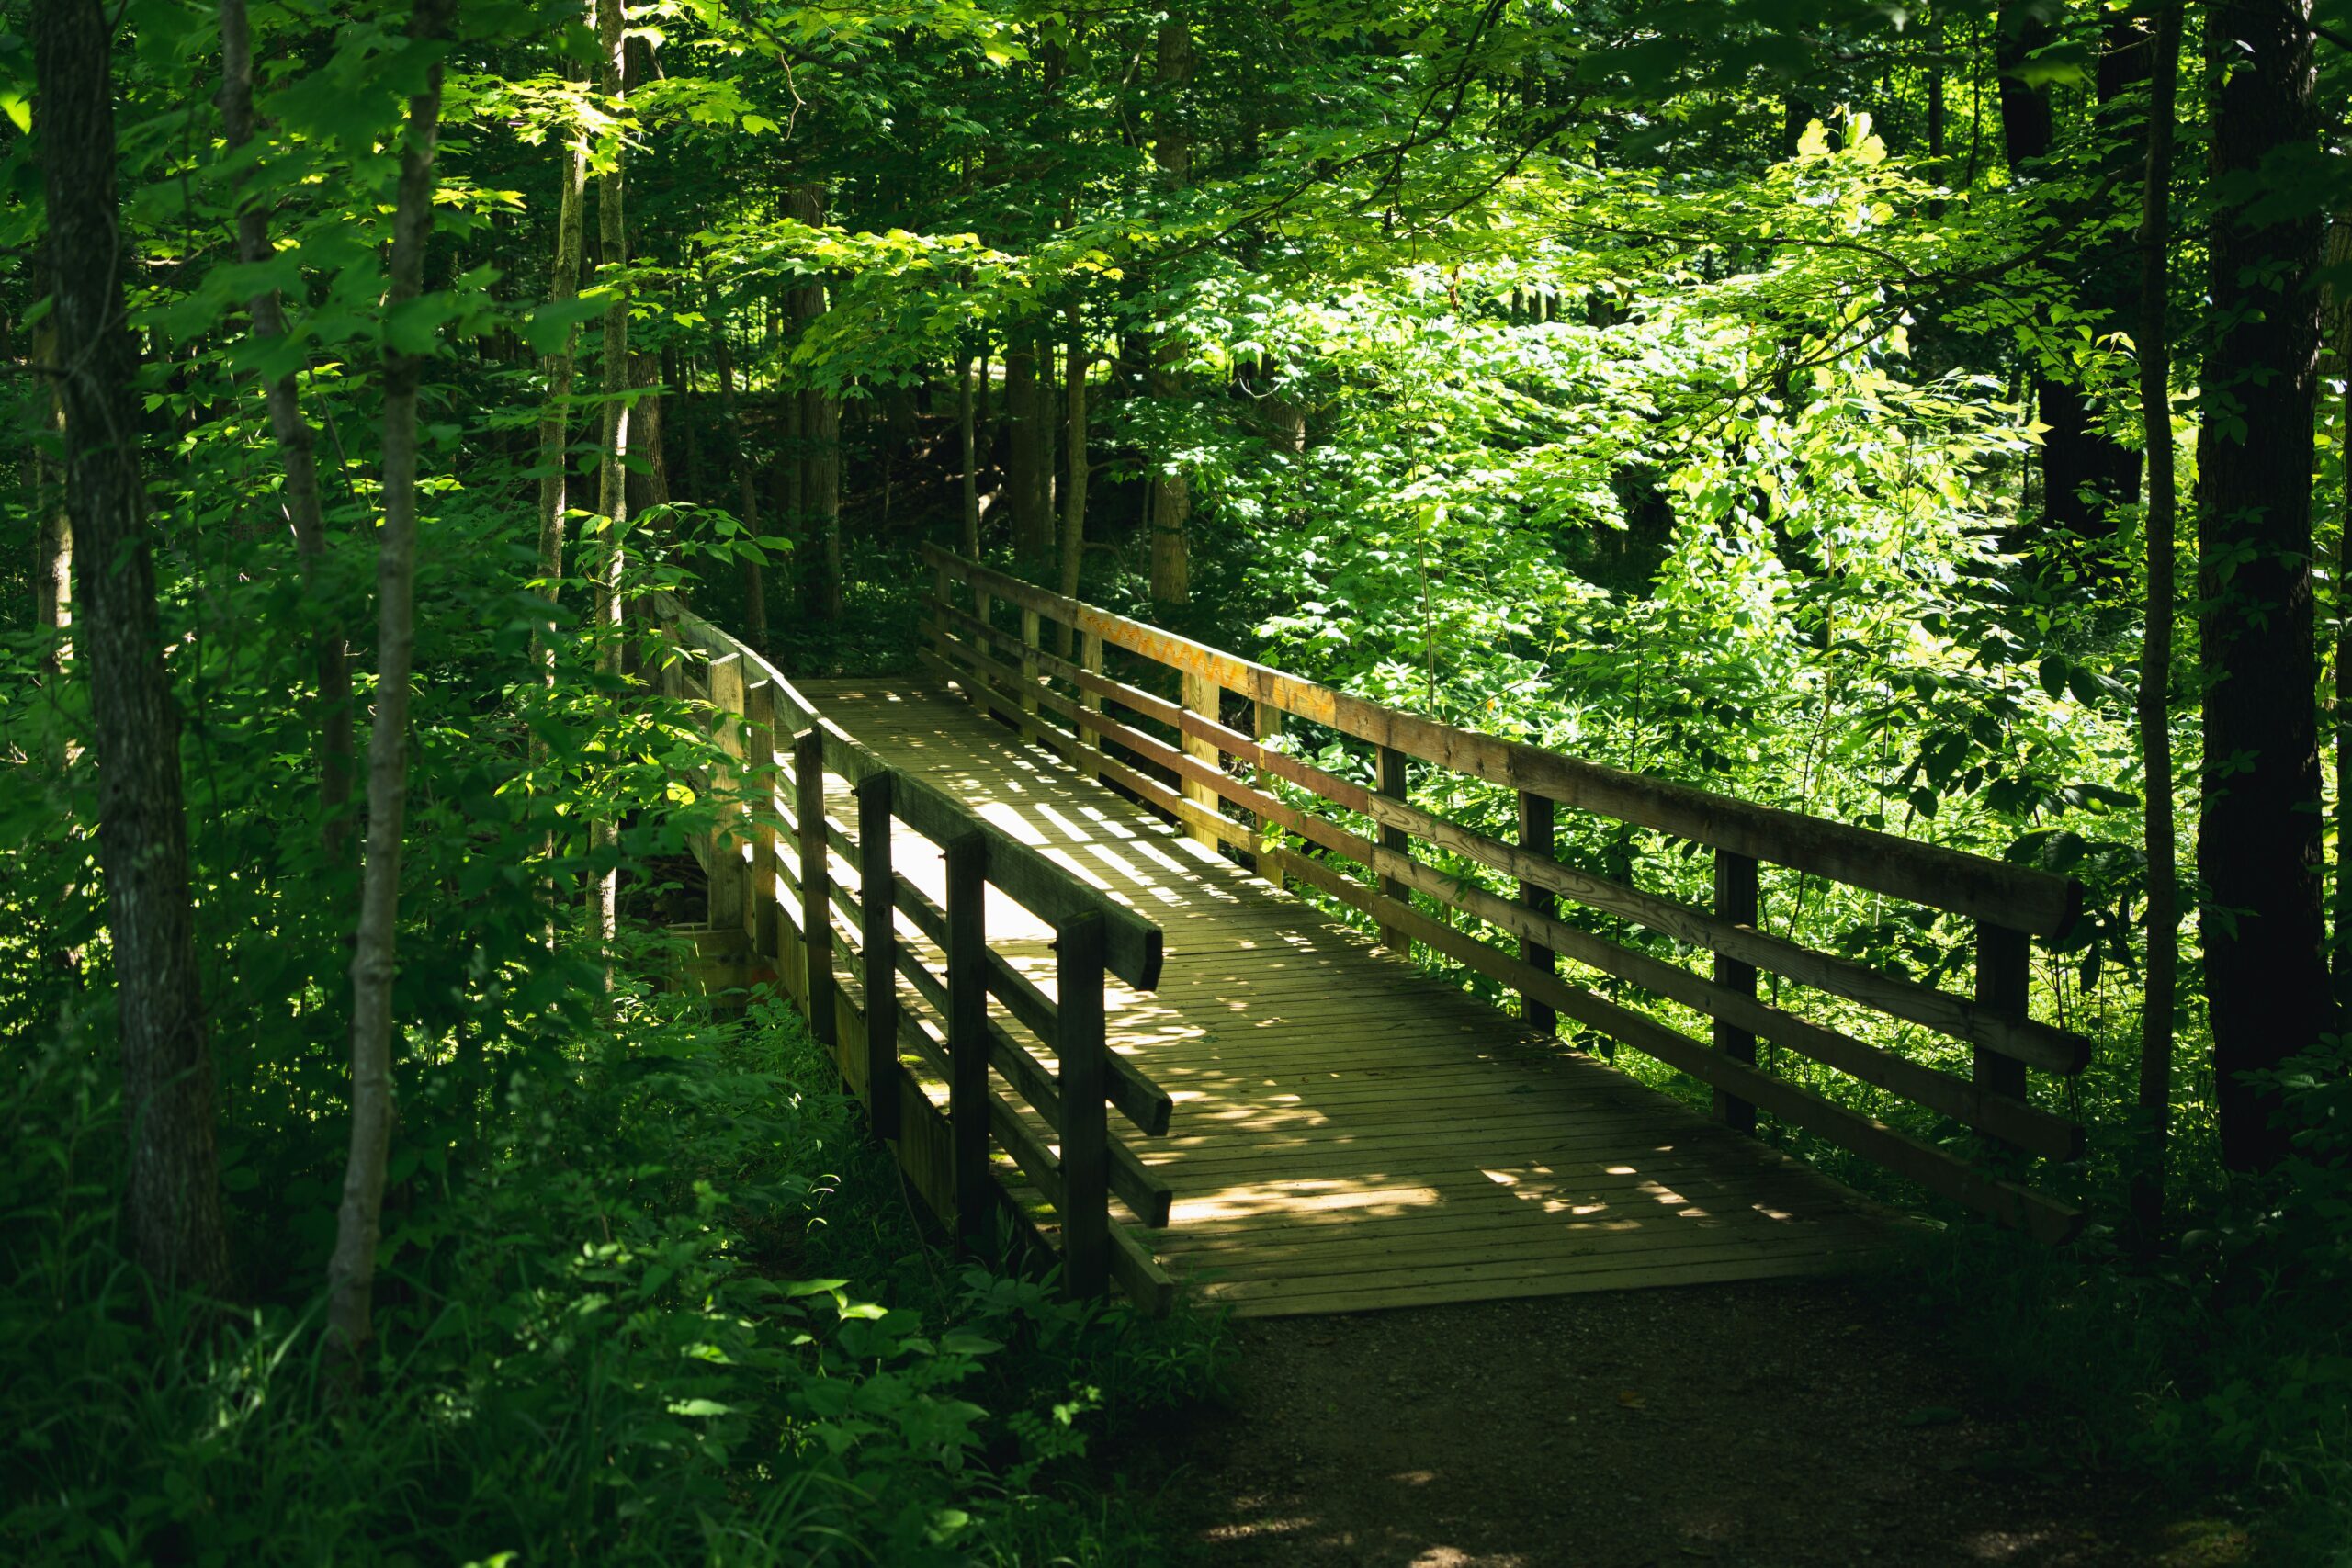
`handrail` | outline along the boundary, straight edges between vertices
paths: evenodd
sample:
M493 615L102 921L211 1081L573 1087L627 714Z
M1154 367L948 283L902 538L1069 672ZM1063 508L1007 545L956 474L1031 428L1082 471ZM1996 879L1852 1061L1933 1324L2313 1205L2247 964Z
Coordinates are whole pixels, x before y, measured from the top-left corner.
M1164 950L1160 929L920 779L894 768L829 719L761 655L666 595L651 596L652 620L703 661L703 680L692 682L679 660L663 660L658 675L670 694L700 698L729 763L708 783L729 807L700 852L708 867L712 925L741 926L747 946L768 962L865 1106L876 1134L892 1143L913 1184L967 1244L980 1242L1004 1193L993 1152L1007 1154L1056 1211L1067 1291L1099 1295L1113 1281L1148 1312L1167 1311L1173 1283L1108 1208L1113 1195L1147 1228L1167 1224L1171 1192L1106 1124L1114 1107L1147 1136L1168 1130L1171 1097L1106 1043L1105 976L1146 992L1158 986ZM992 886L1053 928L1056 984L1049 996L989 945L985 894ZM937 845L948 868L944 905L933 904L892 864L899 825ZM848 783L857 802L853 827L828 817L826 777ZM1049 1066L1018 1033L989 1016L991 995L1053 1059ZM901 920L944 956L944 974L935 973L899 930ZM908 1056L946 1083L946 1107L935 1105Z
M2045 936L2063 932L2079 911L2082 889L2075 879L1851 825L1836 823L1573 758L1417 715L1282 671L1024 581L929 543L923 558L936 570L949 570L980 589L1132 652L1344 734L1502 785L1533 791L1568 806L1902 899Z
M2030 935L2064 930L2082 898L2074 880L1566 758L1352 696L1021 581L936 547L925 547L934 575L925 662L1034 743L1157 809L1212 848L1229 849L1277 886L1295 879L1371 918L1387 946L1408 953L1416 942L1517 990L1523 1020L1547 1032L1561 1013L1713 1086L1717 1118L1747 1132L1759 1106L1969 1206L2055 1241L2083 1223L2076 1207L1773 1075L1757 1063L1759 1038L1977 1130L1996 1165L2014 1173L2030 1156L2070 1161L2085 1147L2082 1126L2030 1102L2028 1069L2071 1076L2087 1065L2092 1043L2029 1014ZM1974 995L1963 996L1758 930L1759 863L1773 863L1973 918L1977 929ZM1557 803L1713 847L1713 908L1690 905L1564 865L1553 852ZM1963 1077L1759 997L1759 971L1968 1044L1973 1069ZM1407 760L1415 758L1517 791L1517 843L1459 824L1407 800ZM1286 713L1376 747L1379 784L1370 788L1291 756L1276 743ZM1558 974L1560 957L1711 1017L1713 1038L1704 1044ZM1563 903L1616 917L1713 957L1703 975L1559 918ZM1173 699L1104 671L1105 648L1119 649L1179 677ZM1510 899L1411 852L1416 840L1515 880ZM1070 627L1075 659L1046 650L1043 621ZM1250 699L1250 730L1226 723L1226 693ZM1310 808L1317 801L1372 822L1371 836ZM1452 923L1461 914L1513 942L1515 952ZM993 624L998 601L1020 609L1018 637ZM956 583L971 591L968 612L950 598Z

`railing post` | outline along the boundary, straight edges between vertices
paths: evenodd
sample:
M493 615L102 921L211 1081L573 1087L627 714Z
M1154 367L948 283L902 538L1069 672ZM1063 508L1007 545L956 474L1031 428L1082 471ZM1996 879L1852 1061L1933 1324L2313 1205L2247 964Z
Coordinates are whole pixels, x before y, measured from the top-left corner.
M900 1134L900 1113L898 1045L899 1010L892 841L895 774L881 770L869 775L857 785L859 829L861 931L866 1033L867 1110L876 1136L891 1140Z
M740 794L736 786L743 771L729 764L715 763L710 793L718 812L709 835L707 874L707 924L717 929L738 928L747 923L747 877L742 858ZM722 750L731 753L742 746L743 738L737 720L746 716L748 700L742 661L738 655L723 655L709 661L707 675L712 707L711 734Z
M947 985L948 988L947 1046L951 1068L949 1114L952 1152L951 1164L958 1236L969 1246L984 1241L994 1201L994 1183L989 1168L989 1075L985 915L987 840L976 831L944 845Z
M1080 659L1081 666L1088 673L1100 675L1103 668L1103 641L1099 633L1082 630L1080 634ZM1080 720L1077 733L1081 748L1099 751L1102 744L1102 733L1087 726ZM1081 711L1102 713L1103 700L1099 693L1081 690L1078 698ZM1090 777L1100 778L1100 769L1090 760L1081 754L1080 767Z
M812 1032L820 1043L831 1048L838 1043L832 942L830 912L830 861L825 828L823 742L822 731L813 727L796 738L794 750L801 903L801 929L806 953L805 1006Z
M1378 749L1378 793L1401 801L1407 797L1408 784L1407 755L1394 747L1384 745ZM1408 852L1409 838L1403 829L1383 823L1377 828L1379 847L1402 854ZM1410 956L1409 940L1401 930L1384 926L1379 930L1382 943L1399 954ZM1383 895L1409 906L1409 887L1402 879L1383 875L1378 882Z
M1182 675L1182 705L1187 710L1216 720L1220 716L1222 689L1213 679L1186 671ZM1211 816L1218 815L1219 795L1212 786L1187 777L1180 779L1182 795ZM1182 751L1214 769L1220 766L1220 752L1215 742L1185 732L1179 737ZM1187 822L1190 836L1216 852L1221 840L1212 829Z
M1980 1008L2007 1018L2024 1018L2029 1010L2030 985L2030 938L2026 932L1980 919L1976 922L1974 1000ZM1981 1045L1973 1048L1973 1082L1979 1090L2024 1101L2028 1097L2027 1067L2024 1062Z
M1036 690L1039 680L1038 654L1040 649L1041 627L1039 612L1025 605L1021 608L1021 639L1023 649L1020 666L1022 688L1018 695L1019 705L1023 713L1034 717L1039 710Z
M1759 914L1758 863L1753 858L1717 849L1714 852L1713 875L1714 913L1720 919L1744 928L1754 928ZM1719 987L1750 998L1756 995L1758 972L1754 965L1717 953L1713 961L1713 979ZM1718 1020L1712 1026L1715 1049L1731 1060L1753 1066L1756 1060L1756 1035ZM1754 1133L1757 1115L1756 1105L1717 1088L1713 1094L1713 1107L1715 1117L1735 1131Z
M775 812L775 687L763 679L746 687L744 706L746 759L741 779L752 813L749 834L752 849L744 928L754 953L766 960L775 960L779 948Z
M1061 1118L1059 1167L1063 1190L1062 1233L1065 1290L1073 1299L1099 1296L1107 1290L1109 1255L1107 1080L1104 998L1105 925L1100 913L1088 913L1062 922L1057 929L1057 977L1055 1040Z
M1270 823L1261 822L1257 852L1259 874L1278 887L1286 887L1288 882L1284 852L1274 839L1275 828ZM1252 733L1261 745L1269 747L1281 739L1283 728L1283 711L1264 699L1252 699ZM1254 779L1255 787L1270 795L1275 793L1277 786L1274 775L1268 770L1259 769Z
M1523 788L1518 792L1518 839L1521 849L1549 861L1555 857L1555 809L1551 798ZM1521 879L1519 883L1520 903L1532 914L1548 919L1556 917L1557 895L1552 888ZM1546 1037L1556 1033L1556 1013L1549 1004L1522 990L1521 995L1521 1021ZM1521 961L1549 975L1557 973L1556 955L1552 948L1524 937L1520 943Z

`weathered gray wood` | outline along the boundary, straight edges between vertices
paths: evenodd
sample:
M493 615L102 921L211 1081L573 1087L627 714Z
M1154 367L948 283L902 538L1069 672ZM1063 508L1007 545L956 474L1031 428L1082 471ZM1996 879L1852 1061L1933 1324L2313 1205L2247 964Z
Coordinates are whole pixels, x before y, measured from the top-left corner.
M1758 865L1754 859L1717 849L1713 861L1714 917L1736 926L1752 929L1758 919L1759 893ZM1718 1015L1713 1026L1713 1046L1730 1060L1752 1066L1756 1061L1756 1034ZM1718 952L1713 964L1713 982L1733 997L1755 997L1758 972L1753 965ZM1756 1125L1756 1106L1718 1086L1713 1092L1713 1109L1717 1119L1739 1132L1753 1133Z
M706 884L708 924L747 927L751 919L752 883L743 854L743 769L722 762L713 762L709 799L717 813L710 833ZM739 657L724 655L714 659L707 669L711 700L710 733L727 757L740 759L745 754L742 721L748 702L744 665Z
M806 973L801 991L805 1012L819 1041L829 1046L836 1043L836 987L831 944L829 940L831 881L828 846L825 839L823 735L813 728L795 737L794 755L800 893L800 931L804 944Z
M1057 1030L1055 1043L1060 1089L1060 1166L1064 1187L1063 1232L1065 1290L1074 1298L1086 1299L1102 1293L1108 1284L1109 1181L1103 990L1105 932L1101 917L1090 913L1057 927Z
M974 583L1121 648L1367 741L1510 787L1531 789L1577 807L1933 908L1945 908L2047 936L2064 930L2079 906L2082 889L2071 879L1860 828L1836 824L1562 756L1387 707L1245 660L1022 581L929 545L926 558Z
M949 1117L953 1146L952 1166L960 1237L968 1246L985 1240L984 1218L994 1207L994 1180L989 1169L989 1055L986 978L985 897L993 842L980 832L965 832L943 846L946 866L947 972L949 1001L947 1037L951 1066Z
M1079 652L1082 671L1100 676L1102 668L1103 646L1101 636L1091 633L1080 633L1079 638ZM1087 690L1080 698L1080 707L1099 713L1102 705L1101 695ZM1080 745L1099 749L1101 739L1082 722L1078 729Z
M1555 858L1555 807L1549 798L1523 789L1517 794L1519 848L1528 854L1544 862ZM1520 902L1532 914L1546 920L1556 916L1556 895L1548 886L1522 879L1519 883ZM1550 1034L1556 1030L1556 1014L1542 1001L1521 992L1521 1011L1522 1020L1542 1033ZM1556 973L1556 954L1538 938L1521 936L1521 961L1545 973Z
M893 796L894 774L887 771L871 774L857 785L862 914L861 926L869 1085L868 1115L875 1133L885 1139L897 1137L900 1122L897 1048L899 1010L896 984L898 942L895 922L895 883L892 866Z

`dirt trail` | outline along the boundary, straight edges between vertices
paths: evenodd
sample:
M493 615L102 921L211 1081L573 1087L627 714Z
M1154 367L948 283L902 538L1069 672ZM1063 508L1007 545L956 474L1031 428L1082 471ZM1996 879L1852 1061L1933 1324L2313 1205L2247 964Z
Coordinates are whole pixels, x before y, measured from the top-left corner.
M1848 1284L1803 1281L1615 1293L1241 1324L1235 1399L1161 1450L1184 1466L1165 1490L1167 1517L1204 1565L1393 1565L1396 1568L1625 1568L1713 1562L1764 1567L1853 1563L2202 1568L2246 1560L2245 1537L2222 1523L2166 1523L2126 1481L2074 1471L2051 1448L2060 1440L2026 1413L1989 1409L1971 1398L1965 1373L1915 1325L1889 1323L1886 1308Z

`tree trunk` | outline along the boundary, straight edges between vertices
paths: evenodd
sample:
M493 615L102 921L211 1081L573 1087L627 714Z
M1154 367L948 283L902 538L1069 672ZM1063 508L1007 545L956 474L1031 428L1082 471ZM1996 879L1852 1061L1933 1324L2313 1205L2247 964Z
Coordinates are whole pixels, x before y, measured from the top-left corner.
M38 446L34 455L34 504L38 516L34 580L37 627L46 639L40 664L52 700L44 739L44 755L51 777L62 777L68 760L66 726L56 717L53 697L71 655L70 634L73 618L72 582L74 536L66 500L64 475L56 453L49 446ZM42 423L49 438L62 445L63 402L56 334L56 319L53 311L34 327L33 364L47 384L47 408Z
M1178 15L1162 21L1157 38L1156 81L1161 97L1155 113L1155 157L1167 186L1181 186L1191 182L1193 144L1186 97L1195 62L1188 23ZM1149 573L1151 597L1163 604L1189 602L1189 556L1186 532L1191 511L1189 476L1167 465L1151 487ZM1154 396L1166 400L1179 398L1184 389L1178 367L1187 355L1186 345L1179 335L1163 331L1154 345L1151 384Z
M331 861L345 863L353 840L348 807L356 766L353 701L346 654L341 637L321 605L327 547L313 435L301 409L293 369L263 380L267 412L284 468L284 509L293 536L306 604L322 619L311 637L321 770L320 793L323 837ZM252 39L244 0L220 0L223 77L219 97L225 142L232 152L248 144L254 131ZM236 228L240 261L257 265L274 255L265 206L240 199ZM286 339L288 329L278 291L267 288L248 302L254 337L264 342Z
M2174 828L2173 760L2169 728L2177 507L2170 380L2168 303L2169 200L2181 15L2177 5L2161 14L2155 29L2139 244L2142 265L2137 366L2148 480L2144 531L2146 580L2145 620L2136 717L2145 784L2144 845L2149 884L2139 1089L2144 1141L2131 1191L2134 1227L2142 1254L2152 1254L2163 1231L2177 964L2177 851Z
M537 464L540 473L537 505L539 518L538 567L543 594L551 608L559 603L569 501L571 402L577 367L579 333L576 325L566 325L560 348L541 359L548 384L539 428ZM550 305L560 307L577 299L584 239L588 137L584 124L575 123L564 141L556 253L548 292ZM534 631L534 661L552 679L552 649L546 646L545 633Z
M799 509L803 520L803 602L810 615L829 622L840 620L844 603L840 526L840 397L832 389L809 388L799 393ZM793 220L811 227L823 227L827 219L823 187L811 182L795 185L788 193L788 209ZM791 308L804 335L827 309L823 285L810 282L792 289Z
M1088 484L1087 378L1091 357L1087 350L1083 313L1075 303L1067 311L1068 338L1065 362L1067 469L1062 499L1059 586L1065 597L1076 598L1080 585ZM1075 628L1063 622L1060 633L1060 652L1065 659L1075 657Z
M2276 1066L2335 1026L2323 931L2311 508L2319 299L2312 284L2321 250L2321 216L2261 202L2264 161L2277 152L2315 146L2317 127L2307 0L2241 0L2211 6L2207 23L2230 67L2218 96L2213 132L2213 188L2237 197L2214 213L2210 237L2210 288L2217 331L2201 379L2207 412L2200 434L2199 546L2206 738L2199 863L2209 897L2202 918L2223 1162L2233 1170L2267 1169L2285 1153L2285 1133L2271 1124L2278 1099L2245 1083L2242 1074Z
M2055 544L2095 544L2113 536L2114 509L2139 488L2139 456L2098 428L2096 410L2074 379L2052 374L2038 351L2030 363L2033 405L2044 429L2041 443L2041 539ZM2005 149L2013 177L2021 182L2038 179L2055 147L2056 119L2049 88L2023 77L2034 55L2057 40L2056 30L2028 0L2005 0L1999 8L1996 50ZM2079 287L2090 303L2122 312L2132 295L2133 268L2119 247L2094 252ZM2138 52L2118 51L2102 62L2099 74L2101 102L2109 100L2143 77L2147 56L2143 44Z
M2352 565L2352 289L2337 285L2331 288L2328 336L2335 362L2335 373L2345 380L2340 458L2346 478L2343 496L2344 513L2339 521L2334 662L2335 775L2335 825L2337 843L2332 961L2335 997L2339 1009L2352 1005L2352 688L2347 688L2347 671L2352 671L2352 597L2345 573ZM2352 265L2352 212L2338 213L2329 231L2326 257L2332 277L2341 277Z
M622 585L625 565L623 535L628 520L628 492L625 459L631 447L630 413L622 398L629 378L628 305L616 295L602 319L601 372L604 400L598 502L603 540L597 565L594 618L602 670L617 676L621 667ZM616 135L610 170L598 177L599 272L617 273L628 262L625 209L625 143ZM596 0L599 93L616 114L625 106L625 0ZM593 873L587 898L593 938L608 945L616 934L617 871L608 867ZM617 822L600 818L590 825L591 850L608 856L617 846Z
M351 1140L329 1278L328 1331L331 1347L350 1376L372 1337L372 1283L393 1117L391 1010L405 801L405 748L413 658L418 455L417 393L426 358L388 346L383 355L383 517L378 538L378 682L368 751L368 818L359 920L353 960L353 1085ZM387 317L422 294L424 257L433 227L433 180L443 72L437 58L408 104L407 141L401 154L385 300ZM454 17L456 0L418 0L410 20L411 38L430 40L444 32Z
M107 22L96 0L38 0L31 12L40 152L47 200L45 245L62 382L66 505L76 542L74 594L80 606L76 662L87 671L98 785L99 859L107 884L128 1142L123 1214L133 1257L155 1279L220 1296L230 1280L213 1118L214 1077L195 949L176 707L164 659L140 452L135 349L125 321Z
M1051 483L1045 430L1050 417L1050 400L1043 391L1038 343L1024 333L1009 340L1006 351L1006 396L1009 443L1006 476L1015 556L1019 570L1035 573L1052 552Z
M978 470L973 361L967 356L958 360L958 418L961 444L962 525L961 542L962 553L976 559L978 556L980 514Z
M729 454L737 491L738 520L751 535L759 535L758 503L751 466L743 447L731 353L724 318L714 321L713 340ZM741 564L747 636L755 650L764 654L768 651L769 638L763 564L756 555L747 555Z

